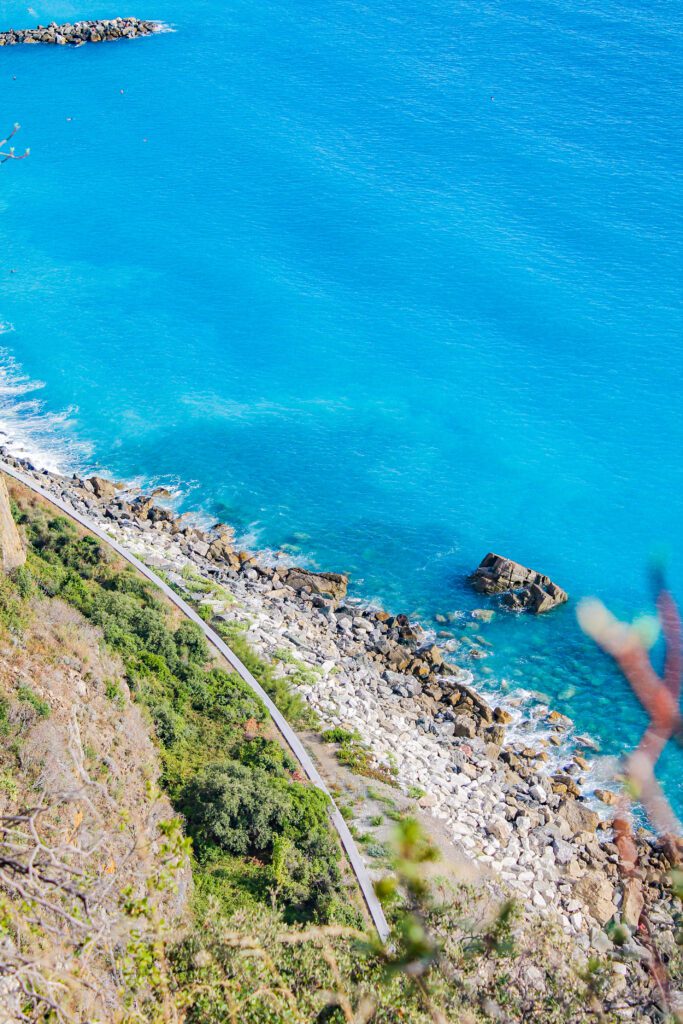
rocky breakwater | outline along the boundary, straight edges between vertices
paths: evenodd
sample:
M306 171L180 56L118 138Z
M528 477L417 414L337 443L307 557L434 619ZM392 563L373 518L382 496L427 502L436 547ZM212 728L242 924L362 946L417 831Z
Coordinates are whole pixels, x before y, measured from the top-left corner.
M82 21L58 25L55 21L46 26L39 25L35 28L18 30L12 29L0 33L0 46L24 44L42 44L79 46L87 42L97 43L122 39L128 39L149 35L160 30L162 26L159 22L143 20L131 17L108 20Z
M590 762L572 746L573 722L540 703L528 708L513 694L492 705L475 688L472 673L448 660L423 627L405 617L355 603L347 596L345 575L317 573L238 549L231 528L221 523L209 531L155 503L155 496L137 495L101 478L66 478L39 471L4 452L6 459L79 512L90 516L147 563L164 571L173 586L203 606L207 617L241 631L251 648L302 694L326 724L355 731L367 746L369 765L407 792L420 790L419 804L440 821L451 841L486 873L486 884L496 897L509 894L558 922L579 948L614 958L617 991L613 1005L624 1019L631 1018L650 990L646 966L651 955L641 936L644 914L674 949L675 915L667 874L667 854L651 836L639 835L637 875L622 875L619 851L608 825L585 799ZM613 945L609 924L623 924L627 936L619 950ZM630 957L627 973L622 961L624 952Z
M488 553L475 571L469 578L470 583L477 592L487 594L502 594L503 603L514 610L525 610L537 614L546 612L568 600L568 594L547 576L516 562L494 553Z

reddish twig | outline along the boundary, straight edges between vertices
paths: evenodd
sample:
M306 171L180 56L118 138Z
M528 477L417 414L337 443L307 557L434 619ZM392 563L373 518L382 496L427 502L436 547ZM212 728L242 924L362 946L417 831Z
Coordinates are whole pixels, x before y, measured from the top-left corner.
M665 643L665 663L662 678L658 675L651 663L649 653L639 630L619 621L597 600L583 601L579 609L579 620L585 632L614 659L650 719L647 727L638 745L626 760L626 774L631 794L638 798L655 830L677 847L675 836L681 832L681 827L654 774L654 769L667 743L683 734L683 720L679 706L683 668L683 655L681 649L681 621L675 601L658 575L657 580L657 612ZM615 818L615 833L624 846L628 804L626 796ZM635 849L626 854L624 849L625 862L634 860Z
M626 786L614 815L614 840L618 850L620 868L623 876L642 891L641 875L638 869L638 852L630 821L630 797L637 797L662 841L672 864L678 863L681 855L680 825L654 774L656 766L667 743L673 738L681 739L683 722L679 705L683 672L682 627L676 604L659 573L655 576L657 617L665 643L664 669L661 678L655 670L642 635L638 629L620 622L597 600L584 601L579 609L579 620L585 632L614 659L650 719L638 746L626 759ZM666 1006L669 1001L669 982L666 970L653 940L652 929L646 913L641 912L637 934L651 955L649 968Z

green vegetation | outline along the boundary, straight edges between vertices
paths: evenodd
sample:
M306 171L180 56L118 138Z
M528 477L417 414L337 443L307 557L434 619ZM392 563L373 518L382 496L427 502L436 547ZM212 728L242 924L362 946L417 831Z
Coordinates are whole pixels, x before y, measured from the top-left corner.
M183 813L194 846L197 899L217 897L223 910L234 910L245 904L262 903L279 907L287 920L358 920L345 894L340 868L341 852L328 824L326 796L296 779L294 761L271 736L266 707L239 677L214 664L200 628L186 620L174 624L171 610L159 600L151 586L130 569L121 567L94 537L81 535L65 518L51 518L41 506L17 514L31 544L27 564L20 578L0 580L0 611L5 628L19 630L27 613L25 596L35 591L67 601L102 630L106 644L122 658L131 692L148 713L160 746L163 784L175 807ZM305 702L250 651L242 635L222 625L222 630L239 656L288 718L297 725L313 723ZM49 706L26 686L17 693L41 715L49 714ZM106 687L107 696L117 702L122 696L115 682Z
M17 696L19 700L29 704L35 710L39 717L45 718L50 715L50 707L48 703L37 695L31 688L26 685L20 685L17 689Z
M314 728L318 725L317 716L301 695L290 689L289 681L274 674L273 667L262 661L249 646L240 628L233 623L214 622L212 628L229 643L230 647L260 684L292 726L299 729Z
M363 742L358 734L339 727L334 727L322 733L321 737L324 742L338 744L337 757L340 763L348 768L357 775L368 777L392 786L396 786L397 767L392 763L386 765L379 762Z
M118 705L123 704L124 697L120 687L116 681L117 680L109 679L105 683L105 694L109 700Z

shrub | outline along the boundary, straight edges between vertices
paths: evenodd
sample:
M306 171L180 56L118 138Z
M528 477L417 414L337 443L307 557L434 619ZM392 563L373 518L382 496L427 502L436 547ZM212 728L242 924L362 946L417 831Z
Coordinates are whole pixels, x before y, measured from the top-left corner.
M215 845L231 853L262 855L270 852L275 834L283 831L287 807L286 796L273 782L262 769L250 767L236 762L229 761L210 767L187 784L182 792L181 806L195 843L195 848L200 856Z
M209 648L203 633L196 624L188 620L184 620L174 633L174 638L178 655L183 660L191 663L204 664L209 660Z
M281 776L270 777L262 768L231 761L211 765L183 788L180 804L200 860L211 861L217 851L257 857L269 865L272 896L297 909L305 908L324 916L325 908L341 881L339 866L339 848L329 833L326 796L315 788L290 781Z

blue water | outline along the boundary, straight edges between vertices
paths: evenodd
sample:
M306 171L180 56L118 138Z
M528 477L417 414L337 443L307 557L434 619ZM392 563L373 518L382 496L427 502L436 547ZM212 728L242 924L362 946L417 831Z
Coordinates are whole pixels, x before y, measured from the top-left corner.
M12 439L56 466L103 466L115 475L179 484L184 507L232 521L254 544L294 549L316 566L351 571L356 593L422 616L482 604L467 591L463 578L491 548L551 574L574 598L595 593L629 617L648 607L646 568L651 553L664 550L680 598L683 563L682 132L683 10L672 0L428 0L210 3L151 0L131 11L102 3L50 1L0 3L1 27L131 13L162 19L176 31L129 43L69 48L26 47L1 50L2 118L23 124L17 141L32 148L28 161L0 166L0 321L6 325L1 425ZM544 691L614 753L636 740L643 720L626 686L579 633L573 603L541 621L503 615L482 629L496 653L477 667L478 676ZM665 766L668 789L683 808L682 757L673 755Z

